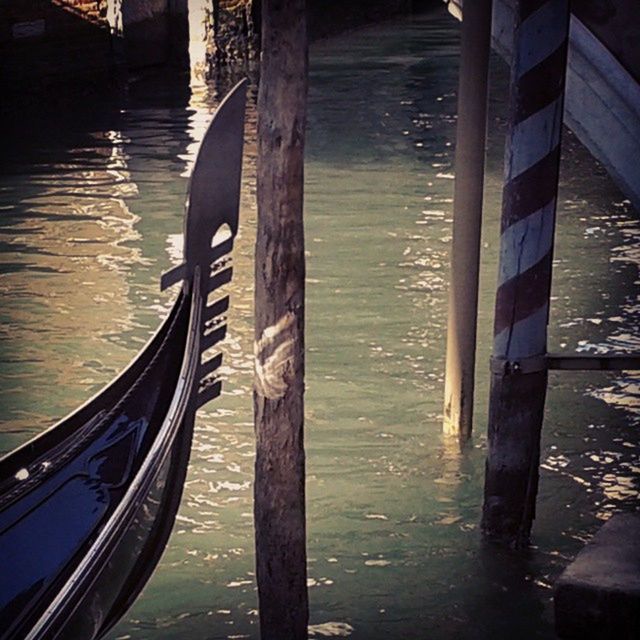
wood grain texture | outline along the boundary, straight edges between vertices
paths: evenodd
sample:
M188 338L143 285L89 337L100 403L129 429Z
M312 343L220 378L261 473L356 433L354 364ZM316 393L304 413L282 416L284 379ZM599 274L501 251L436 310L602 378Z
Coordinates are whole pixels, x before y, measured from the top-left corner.
M305 471L303 432L304 410L304 312L305 268L303 222L303 171L307 84L307 34L305 0L264 0L262 8L262 45L261 76L258 103L258 160L257 173L258 219L255 268L255 325L257 372L254 394L255 425L257 442L254 493L257 576L262 640L298 639L307 637L308 601L306 582Z

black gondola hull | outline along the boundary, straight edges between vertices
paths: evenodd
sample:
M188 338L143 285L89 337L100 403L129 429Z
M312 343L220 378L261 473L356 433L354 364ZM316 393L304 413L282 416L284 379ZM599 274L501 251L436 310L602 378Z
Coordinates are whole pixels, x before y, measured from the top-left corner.
M228 298L220 297L207 304L230 279L229 256L237 233L246 83L240 83L220 106L202 142L192 177L185 226L185 262L163 276L162 287L182 281L182 289L166 321L130 366L110 385L62 422L0 460L0 640L93 639L103 636L130 606L150 576L166 544L178 509L188 463L196 409L220 394L221 382L216 378L222 355L206 359L207 354L224 336ZM231 235L220 241L216 234L225 224Z
M161 431L174 396L183 361L190 316L190 300L181 295L167 321L129 370L100 396L52 430L45 447L40 441L27 447L32 456L29 466L22 466L24 451L2 461L4 474L12 473L13 485L1 498L0 528L0 638L26 638L71 576L82 558L95 547L99 533L109 526L128 495L130 485L140 471ZM154 460L154 473L144 481L151 486L184 476L190 442L190 429L183 435L175 427L163 452L165 460ZM128 525L123 518L108 553L115 549L118 535L124 535ZM183 422L190 390L186 389L179 421ZM82 577L85 585L100 584L96 576L87 575ZM162 501L175 507L176 499L169 500L170 490ZM121 397L112 407L108 404L115 393ZM137 501L150 499L151 493L147 496L136 495ZM136 517L130 514L128 519L133 523ZM149 532L156 522L149 522Z

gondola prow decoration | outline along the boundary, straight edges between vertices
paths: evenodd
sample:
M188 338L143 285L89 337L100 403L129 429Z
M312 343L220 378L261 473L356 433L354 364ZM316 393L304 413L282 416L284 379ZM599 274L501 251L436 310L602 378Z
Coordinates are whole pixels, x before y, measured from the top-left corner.
M221 104L211 125L203 140L191 178L184 233L184 262L162 275L161 283L162 290L182 280L188 287L200 270L200 294L204 302L212 292L230 282L232 274L229 257L238 228L238 221L246 92L246 81L241 81ZM200 349L202 353L211 348L225 337L224 313L228 310L229 298L225 296L203 307ZM217 356L201 363L198 373L200 385L195 398L197 408L219 395L221 385L211 379L211 375L219 366L221 359Z
M70 416L0 460L0 640L47 640L73 638L92 640L102 637L132 604L157 564L171 530L180 501L190 451L195 410L221 393L221 382L214 376L221 363L221 354L204 361L202 355L225 336L228 296L207 303L212 294L231 279L230 254L237 231L243 142L246 82L241 82L220 105L201 145L191 178L185 223L184 262L162 276L162 289L182 281L182 288L167 318L143 350L120 376ZM221 230L229 233L220 240Z

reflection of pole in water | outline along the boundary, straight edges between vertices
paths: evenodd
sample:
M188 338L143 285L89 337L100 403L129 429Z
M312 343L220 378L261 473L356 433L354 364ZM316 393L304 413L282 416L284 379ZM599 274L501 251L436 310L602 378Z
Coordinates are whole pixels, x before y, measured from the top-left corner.
M439 519L434 523L446 526L454 525L458 526L463 517L464 501L461 497L463 487L471 476L467 468L471 463L467 452L462 451L458 440L444 436L442 442L442 447L438 456L441 463L442 473L435 481L437 489L436 500L440 503L446 505L438 515Z

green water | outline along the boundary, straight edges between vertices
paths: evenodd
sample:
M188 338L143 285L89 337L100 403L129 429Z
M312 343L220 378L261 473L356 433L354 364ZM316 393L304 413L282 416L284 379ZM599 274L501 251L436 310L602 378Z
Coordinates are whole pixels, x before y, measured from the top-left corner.
M531 551L517 555L482 546L479 531L486 437L487 374L496 268L507 72L497 59L493 69L482 282L475 437L463 452L441 435L448 251L450 246L458 24L443 12L367 28L316 44L311 53L305 216L308 259L306 423L309 581L312 633L366 640L552 638L551 584L583 543L614 510L638 508L640 385L630 374L551 374L542 452L542 478ZM6 451L39 432L100 388L135 354L170 306L173 293L158 294L159 274L179 259L181 218L189 167L220 92L197 82L186 104L175 80L133 80L128 101L114 109L86 112L68 122L46 120L6 139L0 182L0 290L2 294L0 337L0 449ZM110 640L258 638L252 526L252 258L255 228L255 106L249 112L239 240L236 251L229 338L224 344L224 395L199 413L190 469L178 520L164 558L145 591L110 635ZM567 134L561 184L550 344L552 350L638 349L638 276L640 227L636 213L574 138Z

